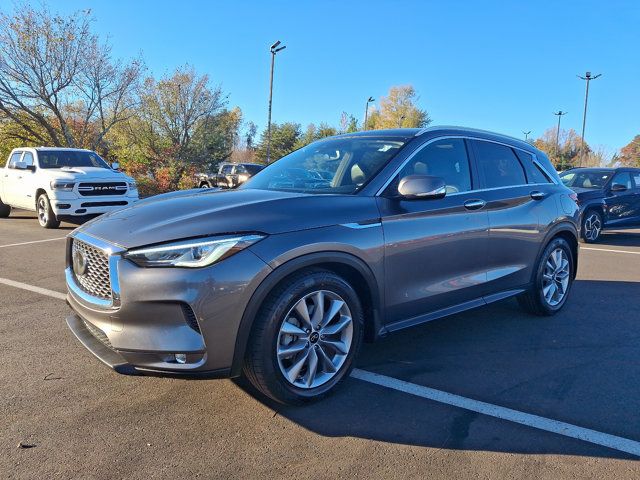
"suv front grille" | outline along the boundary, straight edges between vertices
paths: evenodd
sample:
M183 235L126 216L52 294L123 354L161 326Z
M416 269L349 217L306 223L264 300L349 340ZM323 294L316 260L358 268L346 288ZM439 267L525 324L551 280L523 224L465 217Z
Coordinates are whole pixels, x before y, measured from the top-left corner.
M126 182L106 182L102 183L80 183L78 186L78 191L81 196L93 196L116 195L121 195L125 194L127 190L127 186Z
M75 238L72 241L72 256L71 254L73 276L76 282L81 289L90 295L103 299L110 300L112 296L109 267L109 257L105 252ZM84 259L84 273L79 275L76 263L83 263L75 260L79 258Z

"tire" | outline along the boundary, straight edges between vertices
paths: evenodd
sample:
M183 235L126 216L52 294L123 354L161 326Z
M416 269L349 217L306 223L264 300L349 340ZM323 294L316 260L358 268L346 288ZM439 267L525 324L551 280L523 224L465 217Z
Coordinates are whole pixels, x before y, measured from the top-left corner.
M203 189L207 189L212 187L206 182L202 182L199 187L199 188Z
M602 214L598 210L592 209L586 211L583 216L581 227L581 237L585 243L595 243L599 240L603 226Z
M36 211L38 218L39 224L43 227L49 229L54 229L59 227L60 223L52 209L50 202L46 194L43 193L38 196L36 203Z
M566 302L575 276L575 260L571 249L567 241L562 238L554 238L546 247L536 267L533 288L517 297L521 307L530 313L541 316L551 316L560 311Z
M3 203L1 199L0 200L0 218L5 218L9 217L11 210L11 206Z
M263 394L280 403L293 405L319 400L334 390L351 371L362 342L364 327L363 309L357 294L351 285L333 272L321 270L307 270L288 278L271 292L263 304L253 326L243 368L244 374L251 384ZM317 304L323 304L325 314L318 328L314 325L321 316L314 315ZM329 319L330 312L336 313Z

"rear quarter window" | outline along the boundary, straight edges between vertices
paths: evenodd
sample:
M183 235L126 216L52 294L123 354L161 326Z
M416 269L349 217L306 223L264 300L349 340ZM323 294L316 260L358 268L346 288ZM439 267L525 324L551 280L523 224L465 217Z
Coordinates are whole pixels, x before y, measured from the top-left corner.
M534 160L533 155L518 149L514 149L515 152L522 164L525 168L529 185L530 184L553 183L549 177L539 166Z

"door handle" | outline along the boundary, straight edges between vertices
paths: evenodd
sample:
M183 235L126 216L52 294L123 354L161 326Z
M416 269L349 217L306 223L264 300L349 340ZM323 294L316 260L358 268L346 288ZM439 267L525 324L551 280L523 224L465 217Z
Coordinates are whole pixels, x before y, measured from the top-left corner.
M483 208L486 204L487 203L483 200L478 199L476 200L469 200L465 202L464 203L464 207L468 210L477 210Z
M530 194L531 198L534 200L540 200L544 199L546 195L544 192L538 191L532 191Z

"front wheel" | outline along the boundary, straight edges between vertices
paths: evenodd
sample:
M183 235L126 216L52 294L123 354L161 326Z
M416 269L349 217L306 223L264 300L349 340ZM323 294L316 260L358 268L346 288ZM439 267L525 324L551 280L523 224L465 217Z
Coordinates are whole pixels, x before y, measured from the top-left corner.
M518 297L521 307L531 313L542 316L548 316L556 314L565 305L575 274L575 263L572 251L567 241L562 238L556 238L547 245L538 263L533 288Z
M49 229L54 229L59 227L60 223L52 209L50 202L46 194L43 193L38 196L36 204L37 206L37 213L39 224L43 227Z
M11 210L11 206L3 203L1 199L0 200L0 218L5 218L9 217Z
M295 275L275 289L269 296L256 319L251 336L244 367L244 374L258 390L276 401L287 404L296 404L320 399L334 389L350 372L362 342L363 330L363 311L357 293L345 280L332 272L316 270Z
M582 237L586 243L593 243L597 242L602 231L603 224L602 215L596 210L590 210L584 213L582 224Z

